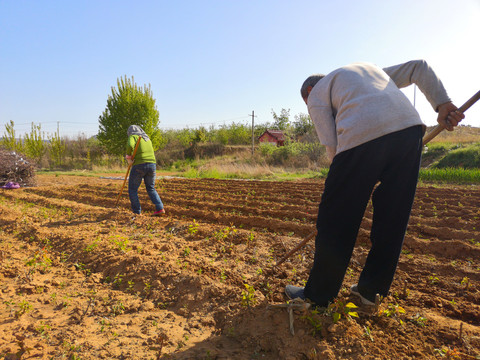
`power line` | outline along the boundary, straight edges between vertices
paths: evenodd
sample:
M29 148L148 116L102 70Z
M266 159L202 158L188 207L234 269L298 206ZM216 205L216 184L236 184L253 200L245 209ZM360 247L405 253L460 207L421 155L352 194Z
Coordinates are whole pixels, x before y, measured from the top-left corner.
M246 115L248 116L245 116L233 118L221 120L216 121L212 122L205 122L189 124L190 125L194 126L197 125L212 125L222 123L229 121L244 119L245 119L251 115Z

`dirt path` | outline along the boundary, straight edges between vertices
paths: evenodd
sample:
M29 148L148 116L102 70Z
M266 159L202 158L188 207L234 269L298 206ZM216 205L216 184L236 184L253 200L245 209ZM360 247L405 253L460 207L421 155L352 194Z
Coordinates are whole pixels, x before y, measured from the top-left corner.
M158 219L149 215L153 210L145 191L141 190L140 197L146 215L133 217L129 210L128 195L124 192L118 210L113 207L122 181L105 178L40 175L37 187L0 191L0 359L391 359L480 359L480 187L419 187L399 266L390 296L384 299L377 314L362 314L349 320L344 316L334 324L332 315L308 311L295 313L295 335L290 334L287 310L271 309L267 305L285 303L283 289L286 284L303 284L312 262L313 241L277 269L271 267L313 229L323 185L321 181L291 182L162 179L157 182L157 188L166 206L167 216ZM338 307L357 300L347 290L357 279L369 248L369 232L372 214L369 207L362 223L355 251L337 303Z

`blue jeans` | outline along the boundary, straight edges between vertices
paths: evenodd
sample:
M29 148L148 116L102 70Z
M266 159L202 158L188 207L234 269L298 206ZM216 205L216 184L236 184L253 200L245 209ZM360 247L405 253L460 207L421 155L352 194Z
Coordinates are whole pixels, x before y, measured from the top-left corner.
M138 194L138 190L143 178L147 192L152 202L156 206L156 211L163 210L163 204L155 188L156 168L156 163L145 163L132 166L128 182L128 191L132 209L133 212L137 214L141 214L141 208Z

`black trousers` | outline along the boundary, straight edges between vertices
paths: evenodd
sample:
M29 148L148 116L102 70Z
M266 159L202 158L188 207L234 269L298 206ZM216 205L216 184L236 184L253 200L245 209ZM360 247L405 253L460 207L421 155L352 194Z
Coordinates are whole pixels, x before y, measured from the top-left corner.
M358 290L366 298L373 302L377 293L386 297L390 288L398 262L415 194L421 157L423 130L421 126L414 126L373 140L337 155L333 160L327 177L318 212L314 262L305 289L305 296L319 306L327 306L338 294L353 251L360 225L371 194L373 207L373 222L370 236L371 248L358 283Z

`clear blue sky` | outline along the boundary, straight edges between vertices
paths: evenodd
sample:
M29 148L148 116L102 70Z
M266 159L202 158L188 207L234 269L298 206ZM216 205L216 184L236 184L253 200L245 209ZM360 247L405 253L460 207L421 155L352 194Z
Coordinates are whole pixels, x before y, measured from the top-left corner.
M361 1L293 0L207 0L203 1L45 0L0 0L0 137L5 131L5 124L13 119L18 136L31 130L31 123L41 124L43 132L54 133L59 122L60 134L74 138L81 133L90 136L98 132L98 116L104 111L108 95L120 76L133 77L138 85L150 84L160 115L160 128L180 128L228 124L233 121L251 123L250 113L255 110L257 123L272 121L271 110L290 109L291 116L308 111L298 93L301 82L312 73L326 73L340 66L357 61L368 61L384 67L419 58L426 59L441 78L451 98L459 106L480 89L480 0L367 0ZM436 124L436 115L417 90L416 106L427 125ZM480 104L476 104L467 114L464 124L480 127ZM413 86L404 91L413 102Z

